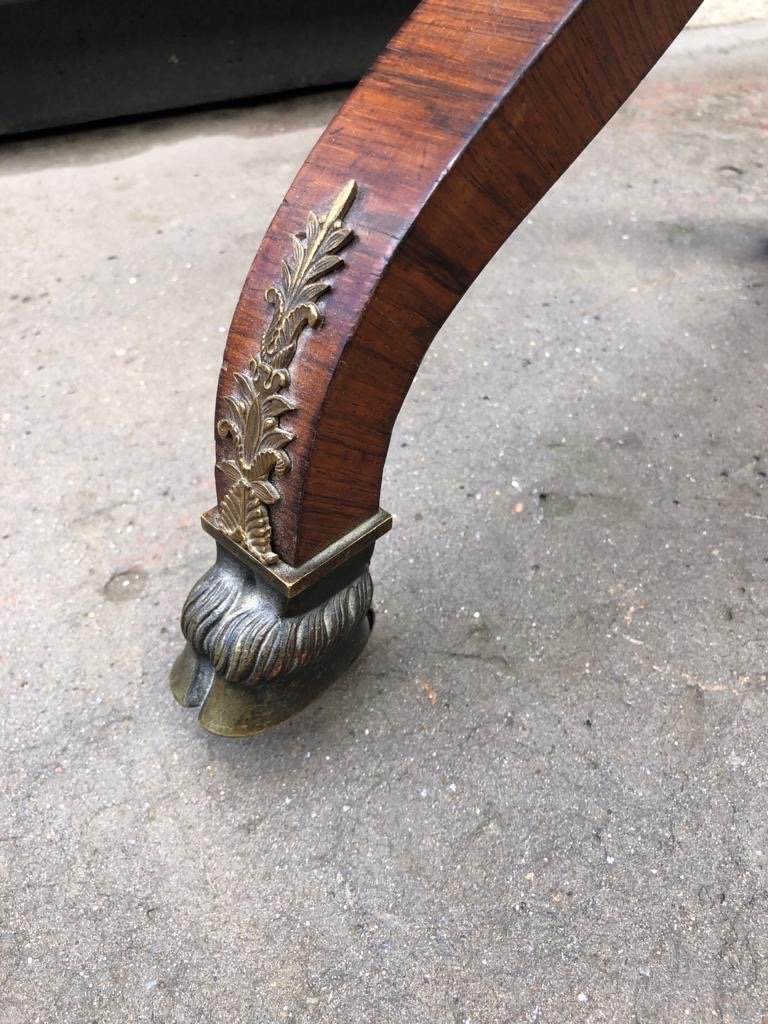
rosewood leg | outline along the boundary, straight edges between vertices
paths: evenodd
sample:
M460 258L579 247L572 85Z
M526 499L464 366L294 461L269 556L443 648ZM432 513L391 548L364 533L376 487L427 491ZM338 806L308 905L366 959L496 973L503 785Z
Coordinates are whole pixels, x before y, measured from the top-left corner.
M700 5L693 0L424 0L330 124L294 180L257 253L238 302L228 337L217 395L217 506L203 515L203 526L219 546L217 563L195 585L183 609L182 627L187 643L172 672L172 690L181 704L201 707L200 723L211 732L242 737L270 727L303 707L358 655L370 634L372 585L368 567L375 540L390 528L391 518L379 508L381 478L394 421L427 347L453 308L495 251L622 104Z

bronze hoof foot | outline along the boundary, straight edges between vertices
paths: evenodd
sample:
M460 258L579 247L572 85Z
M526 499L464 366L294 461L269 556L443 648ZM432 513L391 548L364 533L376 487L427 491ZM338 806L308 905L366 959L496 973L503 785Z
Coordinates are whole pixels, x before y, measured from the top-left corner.
M372 584L368 566L372 548L364 552L298 596L289 598L277 592L269 583L220 546L217 562L193 587L182 612L182 629L188 642L173 666L170 686L177 701L185 707L200 707L199 722L204 729L217 735L235 737L249 736L277 725L309 704L356 659L366 644L372 626Z

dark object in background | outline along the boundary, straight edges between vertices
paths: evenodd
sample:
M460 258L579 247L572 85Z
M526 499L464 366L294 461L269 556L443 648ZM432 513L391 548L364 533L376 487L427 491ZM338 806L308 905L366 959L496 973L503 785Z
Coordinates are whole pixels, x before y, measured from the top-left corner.
M272 94L291 90L357 81L415 5L415 0L324 0L317 2L286 0L161 0L150 3L117 3L112 0L0 0L0 134L12 134Z

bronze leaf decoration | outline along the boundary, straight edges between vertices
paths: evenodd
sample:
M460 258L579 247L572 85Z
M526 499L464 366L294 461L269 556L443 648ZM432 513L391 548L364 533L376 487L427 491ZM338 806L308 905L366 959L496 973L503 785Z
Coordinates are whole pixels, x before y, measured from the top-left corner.
M261 340L259 355L250 359L247 370L234 373L236 392L224 398L229 413L216 424L219 436L233 441L233 456L216 464L230 485L218 506L219 525L222 531L260 563L270 566L278 560L271 546L269 506L281 499L277 481L290 470L290 459L285 449L296 435L280 426L280 417L297 406L283 394L290 385L289 367L295 353L300 335L307 328L316 329L323 319L316 302L332 285L325 279L344 264L339 252L352 240L353 231L344 226L343 220L355 199L358 187L352 179L345 186L325 216L309 213L303 238L295 234L292 239L292 261L281 260L280 283L266 288L265 299L274 308L271 321Z

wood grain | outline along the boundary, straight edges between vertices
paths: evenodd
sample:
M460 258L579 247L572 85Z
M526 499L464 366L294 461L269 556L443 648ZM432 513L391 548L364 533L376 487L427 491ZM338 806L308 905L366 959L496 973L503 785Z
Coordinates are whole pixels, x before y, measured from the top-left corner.
M360 192L347 221L357 234L324 302L325 320L321 330L305 332L293 364L291 392L298 410L283 417L282 424L298 434L290 446L292 469L281 481L282 498L271 509L274 548L283 560L296 566L323 549L377 511L382 474L393 423L428 345L463 294L501 244L619 108L700 5L697 0L424 0L333 120L302 167L273 220L248 274L230 329L219 386L216 418L223 413L222 398L233 390L233 372L245 367L270 319L263 291L278 278L280 260L290 252L290 235L303 229L309 209L324 213L346 180L356 178ZM219 497L227 485L218 479ZM221 458L227 443L219 441Z

